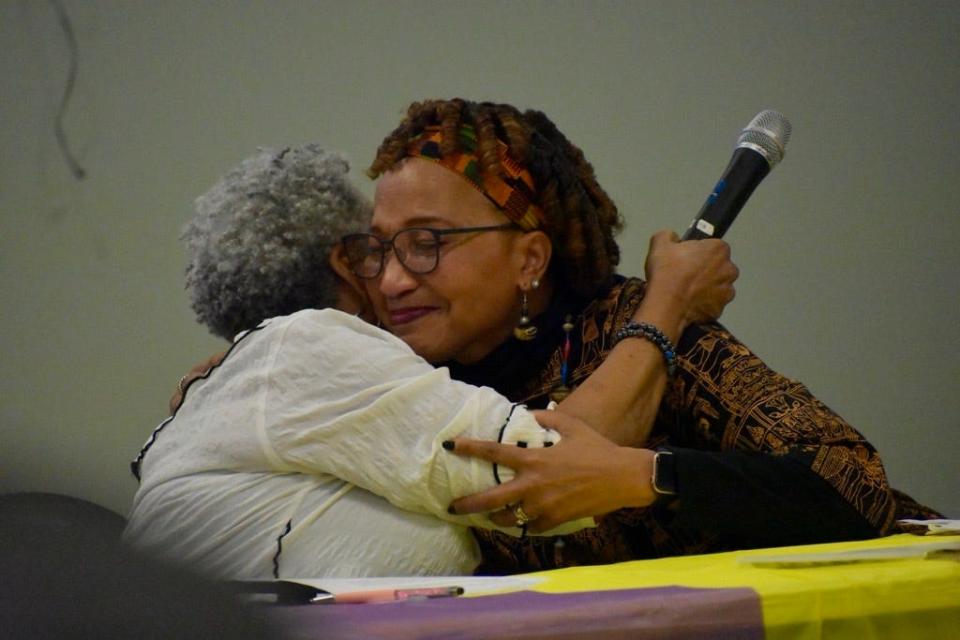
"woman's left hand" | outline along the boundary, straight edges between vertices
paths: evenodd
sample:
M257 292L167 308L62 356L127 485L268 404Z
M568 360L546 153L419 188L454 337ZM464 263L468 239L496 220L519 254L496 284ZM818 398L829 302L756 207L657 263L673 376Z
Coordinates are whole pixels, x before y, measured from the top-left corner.
M222 351L193 366L178 382L173 394L168 402L168 408L171 415L176 412L183 401L185 388L195 379L207 375L213 367L217 366L223 360L226 355L227 351Z
M462 514L491 511L491 520L502 527L517 526L518 517L514 511L518 504L529 518L528 531L535 533L547 531L565 522L584 517L599 516L624 507L642 507L653 503L654 495L650 481L653 452L649 450L618 446L595 432L590 426L578 419L558 411L533 411L533 415L543 427L555 429L563 437L557 445L546 448L524 448L487 441L456 438L453 451L457 454L479 458L511 468L516 472L513 480L476 494L456 500L451 504L451 513Z

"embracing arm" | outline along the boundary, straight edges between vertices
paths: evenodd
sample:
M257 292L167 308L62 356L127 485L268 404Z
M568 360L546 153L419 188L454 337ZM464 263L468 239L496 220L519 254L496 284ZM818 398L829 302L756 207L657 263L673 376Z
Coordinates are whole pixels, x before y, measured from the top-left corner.
M726 537L737 545L767 546L870 537L888 530L893 520L894 501L878 454L868 441L797 382L775 373L718 324L690 326L679 343L678 374L667 383L658 419L660 432L675 455L679 497L662 513L672 527ZM603 513L597 508L645 506L635 498L621 503L599 504L569 487L580 480L568 462L560 463L563 450L582 456L591 443L576 447L576 435L564 437L564 443L541 454L495 450L491 445L458 440L456 452L496 461L506 454L518 472L518 479L507 486L455 502L457 511L488 510L522 500L526 512L552 520L558 510L563 517ZM635 488L649 487L651 450L605 449L602 471L610 470L609 489L596 489L618 497L622 489L616 483L628 482ZM637 469L634 476L617 475L618 461L632 458Z
M459 437L508 442L524 441L530 449L542 444L547 436L524 407L515 407L489 389L472 387L449 379L446 369L434 370L398 340L355 319L352 330L339 339L327 335L322 346L314 339L299 339L290 334L289 352L318 351L315 357L330 364L317 369L336 373L337 415L323 425L322 450L294 454L302 464L322 464L325 470L384 497L401 508L426 511L443 518L453 518L446 510L451 500L513 477L508 465L501 464L495 477L492 465L442 454L439 442ZM689 323L717 316L733 297L733 283L739 273L729 259L729 247L718 240L679 244L673 232L661 232L652 238L646 267L650 280L647 295L633 318L657 325L674 341ZM618 441L635 444L644 442L667 380L660 351L645 340L624 340L595 374L562 403L562 412L586 419L592 427ZM367 335L362 349L350 344L350 335ZM305 385L304 406L311 406L312 385ZM469 521L473 526L489 526L489 522L478 515ZM347 381L367 385L351 394ZM300 372L305 379L318 377L317 371ZM554 432L551 444L560 439Z
M693 327L685 336L679 348L684 355L679 372L667 393L659 417L672 433L671 442L677 444L677 470L681 489L676 524L687 529L704 529L764 545L787 544L870 537L891 527L895 503L878 452L861 434L809 392L806 387L775 372L718 324Z
M445 370L433 370L396 339L355 319L349 319L350 328L298 325L287 331L281 344L275 374L268 384L278 403L262 421L270 427L263 439L283 470L333 474L384 497L400 507L478 526L490 526L484 516L454 518L446 512L450 501L509 479L509 469L503 469L496 480L490 464L447 456L440 449L441 440L463 437L525 443L534 448L548 437L527 412L490 391L451 381ZM733 295L732 282L737 276L725 244L711 241L679 245L674 234L664 232L653 238L647 269L651 279L646 300L633 318L657 324L674 340L686 324L700 317L715 317ZM666 380L661 353L644 340L625 340L613 350L610 360L563 403L563 411L589 418L591 425L627 441L643 443ZM297 323L309 322L300 316Z
M224 350L195 365L183 376L179 380L172 395L168 401L168 406L169 414L173 415L182 403L184 398L184 393L186 389L193 380L203 377L210 372L212 368L219 364L227 354L227 350Z
M646 263L648 281L645 294L631 320L653 324L676 345L687 326L716 319L735 294L733 284L740 273L730 259L730 247L719 239L680 243L674 232L662 231L652 237ZM601 366L579 385L575 391L558 406L558 410L587 422L600 433L618 444L640 447L646 443L668 380L663 356L657 347L645 339L624 339L612 349Z
M510 480L511 472L480 460L467 460L446 454L441 442L460 436L507 442L523 441L531 449L560 439L556 434L544 430L525 408L516 406L489 388L473 387L450 379L446 369L434 369L396 338L347 314L330 310L298 314L282 321L289 323L276 341L274 363L267 378L262 420L264 444L279 470L330 474L379 495L402 509L421 512L466 525L490 527L491 523L483 516L456 516L446 511L452 498L494 486L498 480ZM573 530L593 523L585 520L567 529Z
M894 503L878 453L858 432L809 393L806 387L775 373L718 325L691 327L678 347L682 355L678 374L670 383L658 418L675 459L677 496L658 507L659 517L668 528L694 535L720 536L736 547L773 546L868 538L886 531L892 523ZM534 524L548 526L567 517L598 515L624 507L645 507L653 503L651 450L617 446L595 434L569 428L546 412L536 416L565 436L558 446L539 452L512 451L494 444L458 439L455 452L511 465L519 471L515 481L453 503L457 512L490 511L509 503L523 502L525 512L543 518ZM493 515L495 522L508 521L509 512Z
M521 504L533 521L528 525L530 533L543 533L566 521L587 516L598 516L626 507L645 507L653 503L655 494L650 481L654 451L617 445L599 434L583 421L557 411L534 411L534 415L541 424L560 433L563 439L555 446L538 450L522 449L487 441L460 439L454 442L454 453L510 466L519 470L516 479L480 493L458 499L450 507L458 514L491 512L490 519L501 526L509 524L515 517L508 505Z

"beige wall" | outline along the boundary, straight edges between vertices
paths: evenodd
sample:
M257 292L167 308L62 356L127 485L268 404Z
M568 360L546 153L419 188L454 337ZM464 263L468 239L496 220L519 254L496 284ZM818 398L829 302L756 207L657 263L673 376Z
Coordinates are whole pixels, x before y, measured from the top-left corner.
M72 179L57 150L52 123L66 79L68 50L49 2L0 1L0 295L3 307L0 361L0 481L2 488L62 491L95 500L125 513L135 487L126 464L164 414L165 398L182 371L221 346L194 322L183 287L184 256L176 238L196 196L257 146L317 141L348 153L364 189L371 190L360 171L408 102L421 97L460 95L542 108L583 148L626 217L623 273L641 273L648 235L660 227L684 228L723 169L739 129L761 108L778 108L792 120L795 131L786 159L759 189L728 236L743 274L725 323L774 367L803 381L882 449L894 484L960 517L960 284L960 230L959 5L954 2L320 2L66 1L80 48L79 76L64 126L88 178Z

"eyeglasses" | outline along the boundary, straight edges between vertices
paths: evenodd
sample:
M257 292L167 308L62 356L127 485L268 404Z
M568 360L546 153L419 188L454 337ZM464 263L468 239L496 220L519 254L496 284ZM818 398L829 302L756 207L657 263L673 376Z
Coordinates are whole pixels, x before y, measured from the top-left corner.
M389 240L382 239L375 235L367 233L357 233L344 236L342 242L350 267L354 274L363 279L377 278L383 271L387 249L392 248L399 262L411 273L423 275L437 269L440 255L441 237L446 235L515 229L519 229L512 222L500 225L444 229L422 228L410 228L399 231Z

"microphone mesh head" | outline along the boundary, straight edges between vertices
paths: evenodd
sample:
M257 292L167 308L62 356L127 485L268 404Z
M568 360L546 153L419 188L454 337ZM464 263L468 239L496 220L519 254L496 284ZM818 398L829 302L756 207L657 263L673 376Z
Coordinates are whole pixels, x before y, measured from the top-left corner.
M736 148L750 148L764 156L772 169L782 160L785 153L785 148L791 134L792 128L790 123L784 115L774 110L766 110L757 114L742 131L737 142Z

